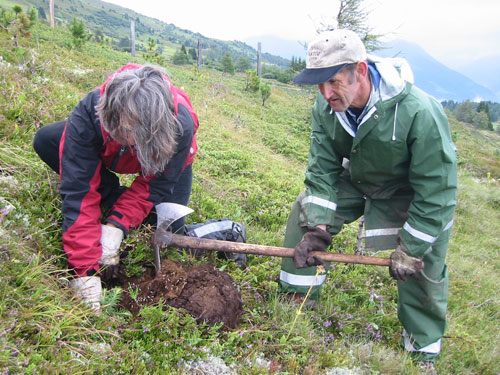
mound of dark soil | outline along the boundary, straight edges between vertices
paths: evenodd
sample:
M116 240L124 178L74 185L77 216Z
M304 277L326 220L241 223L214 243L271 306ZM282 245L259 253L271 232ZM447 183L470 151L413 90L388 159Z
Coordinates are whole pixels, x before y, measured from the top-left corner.
M225 328L237 328L238 320L243 312L243 304L238 290L231 276L214 268L212 264L207 264L190 267L186 265L174 262L168 259L162 259L161 275L155 275L155 270L150 268L139 277L131 278L120 276L117 282L123 289L122 307L132 312L135 317L139 311L141 305L147 305L156 303L162 300L172 307L184 309L196 319L198 323L205 322L212 325L223 322ZM129 295L132 290L133 296Z

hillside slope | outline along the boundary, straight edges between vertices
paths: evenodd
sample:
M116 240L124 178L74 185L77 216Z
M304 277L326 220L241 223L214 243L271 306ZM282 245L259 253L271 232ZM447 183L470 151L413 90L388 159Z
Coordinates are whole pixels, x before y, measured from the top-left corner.
M170 249L162 255L185 264L210 262L231 275L239 287L246 311L237 329L228 331L197 324L193 318L180 311L158 305L144 307L136 318L119 308L120 288L106 289L104 312L97 316L78 304L65 284L67 277L65 258L61 250L60 201L57 191L58 177L38 159L31 147L34 133L42 125L66 118L79 100L90 90L104 81L108 74L131 59L129 55L89 42L80 50L68 49L70 38L66 28L51 29L39 24L32 32L33 38L21 38L16 49L10 35L0 31L0 308L0 372L16 374L182 374L182 367L194 358L219 365L218 373L245 374L331 374L348 372L358 374L419 374L398 344L401 330L396 314L396 286L385 268L337 264L331 269L318 310L301 311L277 294L280 259L250 256L247 270L239 270L235 264L209 255L197 258ZM245 224L249 243L281 245L289 209L302 188L309 141L310 111L315 93L292 86L275 84L264 108L260 96L245 90L245 76L226 76L208 69L200 74L189 69L167 65L174 83L188 92L201 120L198 136L200 150L194 165L194 187L190 205L195 211L187 222L227 217ZM460 159L460 187L456 221L449 259L451 279L449 312L450 324L437 367L441 374L495 374L500 370L499 286L500 192L500 140L498 134L474 131L464 124L451 121ZM124 261L131 273L142 273L144 262L152 262L151 231L143 228L132 232L126 242L130 254ZM333 240L338 252L354 252L358 224L352 224Z
M130 48L130 24L133 19L135 23L136 48L139 53L148 50L148 40L155 39L157 47L165 57L170 57L183 45L187 48L197 49L198 40L201 41L204 63L209 60L219 61L225 53L229 52L235 62L240 57L247 58L255 68L257 57L257 50L240 41L225 41L209 38L202 35L153 18L142 15L132 10L99 0L82 1L78 0L56 0L55 5L55 19L57 25L70 25L74 17L85 22L86 29L93 33L100 31L105 37L109 38L114 48ZM5 4L8 9L17 3L25 7L33 7L37 9L41 18L47 22L49 15L49 5L47 0L2 0L0 4ZM285 68L289 67L289 60L266 53L263 57L263 62Z

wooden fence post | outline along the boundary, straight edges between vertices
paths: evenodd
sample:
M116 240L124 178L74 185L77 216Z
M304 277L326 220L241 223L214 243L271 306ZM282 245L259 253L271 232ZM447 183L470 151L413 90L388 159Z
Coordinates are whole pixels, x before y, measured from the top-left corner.
M131 56L134 57L135 57L135 21L133 20L131 20Z
M261 78L262 72L261 66L262 64L261 47L261 42L258 42L257 55L257 74L259 78Z
M198 44L197 48L198 52L197 58L198 66L198 71L201 71L202 59L201 43L201 39L198 39Z
M49 11L50 23L50 27L53 28L55 24L54 19L54 0L49 0Z

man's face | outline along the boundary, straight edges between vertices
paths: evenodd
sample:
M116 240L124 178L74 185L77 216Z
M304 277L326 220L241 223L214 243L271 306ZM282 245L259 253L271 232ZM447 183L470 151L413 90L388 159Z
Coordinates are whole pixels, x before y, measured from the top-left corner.
M318 85L320 91L329 104L333 111L338 112L342 112L346 110L350 107L363 107L358 102L359 84L357 78L357 74L353 73L355 77L351 77L351 72L344 70L342 70L328 81Z

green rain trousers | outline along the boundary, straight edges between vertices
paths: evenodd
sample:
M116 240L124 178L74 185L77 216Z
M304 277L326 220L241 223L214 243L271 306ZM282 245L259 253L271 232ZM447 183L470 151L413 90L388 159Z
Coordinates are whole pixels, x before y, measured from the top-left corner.
M425 269L420 273L404 282L398 282L398 316L404 328L403 333L402 344L408 352L413 352L423 359L431 360L440 352L442 336L446 327L446 314L448 295L448 275L445 260L451 228L442 233L424 255ZM334 224L328 231L333 235L339 233L343 225L353 222L364 214L365 220L365 248L377 250L396 248L398 233L407 218L407 211L414 194L410 192L398 192L389 199L370 199L352 185L348 174L344 172L339 181L339 198ZM317 300L320 295L322 283L326 280L326 274L316 276L316 266L296 270L292 258L283 258L280 276L281 292L305 294L314 282L311 292L311 299ZM284 246L293 249L307 230L306 220L301 204L306 192L302 192L298 197L291 211L286 230Z

